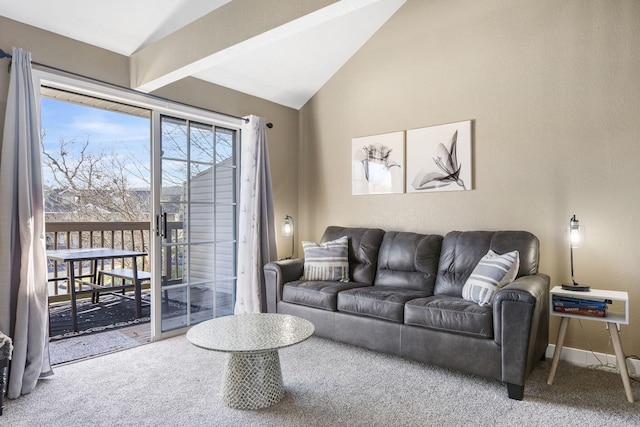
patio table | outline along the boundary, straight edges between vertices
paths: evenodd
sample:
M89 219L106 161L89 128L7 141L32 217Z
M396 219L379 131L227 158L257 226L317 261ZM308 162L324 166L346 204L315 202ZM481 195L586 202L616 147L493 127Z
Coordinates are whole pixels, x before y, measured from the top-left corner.
M142 256L146 256L147 252L109 248L78 248L74 249L69 249L47 250L47 259L59 262L63 262L67 264L67 279L69 284L71 297L71 314L74 332L78 332L77 307L77 295L82 294L94 293L98 290L104 289L113 290L124 289L126 286L105 288L97 283L98 268L97 267L99 261L104 260L123 258L132 258L132 269L134 273L133 282L135 289L136 313L137 318L141 316L141 288L140 283L137 279L137 257ZM76 264L83 261L92 261L92 266L91 273L76 275ZM58 278L48 279L58 281L65 278L56 277ZM86 290L82 289L83 285L89 286L90 289ZM76 291L76 281L79 281L79 289ZM91 279L89 282L81 279Z

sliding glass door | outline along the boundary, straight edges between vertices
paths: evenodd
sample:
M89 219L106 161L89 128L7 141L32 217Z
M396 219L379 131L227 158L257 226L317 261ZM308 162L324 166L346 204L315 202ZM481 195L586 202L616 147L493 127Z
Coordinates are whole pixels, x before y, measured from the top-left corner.
M151 279L151 338L156 340L183 332L185 327L207 319L231 314L235 302L236 268L237 169L242 119L173 102L135 92L65 76L34 70L34 77L39 86L48 88L52 97L77 100L84 105L91 99L91 105L131 114L140 115L151 121L151 183L147 179L149 171L137 158L146 147L131 136L131 127L121 126L117 130L124 129L118 154L101 156L103 160L114 159L100 170L101 182L105 184L97 194L102 202L111 202L107 207L93 206L105 224L115 221L137 221L144 234L139 247L149 252ZM120 202L111 181L115 173L124 185L131 185L130 191L122 192L127 202ZM88 167L95 166L93 152L83 151ZM69 161L68 147L61 146L59 152ZM114 215L114 202L118 198L119 215ZM146 171L142 179L132 179ZM140 268L146 271L150 268L147 263ZM69 194L65 193L63 202L67 203ZM137 217L140 211L145 217Z
M160 280L159 293L156 297L161 333L182 328L213 318L232 314L235 297L236 267L236 245L237 131L209 124L176 117L161 115L159 121L159 147L154 176L159 190L156 205L156 259Z

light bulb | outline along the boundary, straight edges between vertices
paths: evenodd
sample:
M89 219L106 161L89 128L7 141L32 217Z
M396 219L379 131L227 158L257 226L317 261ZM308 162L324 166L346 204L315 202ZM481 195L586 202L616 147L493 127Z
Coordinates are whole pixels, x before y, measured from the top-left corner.
M288 215L287 214L282 224L282 234L285 236L291 236L293 233L293 223L292 218Z
M570 242L571 246L575 248L578 247L581 241L580 229L579 222L576 218L574 214L573 216L570 220Z

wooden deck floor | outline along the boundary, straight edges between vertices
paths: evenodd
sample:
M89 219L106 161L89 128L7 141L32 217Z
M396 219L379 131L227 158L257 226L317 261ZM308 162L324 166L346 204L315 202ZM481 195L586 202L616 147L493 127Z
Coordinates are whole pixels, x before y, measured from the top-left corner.
M139 342L141 344L146 344L151 342L151 326L150 322L147 322L119 329L120 332Z

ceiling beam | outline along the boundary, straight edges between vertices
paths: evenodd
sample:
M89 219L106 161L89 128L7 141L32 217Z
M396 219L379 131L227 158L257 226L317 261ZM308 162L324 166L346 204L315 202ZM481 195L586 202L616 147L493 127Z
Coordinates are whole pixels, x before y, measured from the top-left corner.
M302 30L304 26L313 25L314 21L331 18L325 15L336 15L329 13L325 13L321 10L332 5L339 9L362 7L362 3L368 3L372 0L259 0L234 0L164 38L133 54L130 58L131 87L144 92L150 92L173 82L207 69L216 64L266 44L283 36L289 36L293 32ZM299 20L309 16L316 19Z

